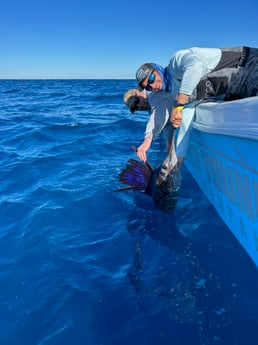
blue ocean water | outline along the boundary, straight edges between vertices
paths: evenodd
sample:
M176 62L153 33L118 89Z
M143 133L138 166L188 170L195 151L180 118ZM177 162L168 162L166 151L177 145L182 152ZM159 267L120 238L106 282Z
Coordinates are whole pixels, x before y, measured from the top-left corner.
M148 114L131 115L122 102L123 92L136 85L132 80L1 80L0 85L0 177L1 198L0 217L0 345L7 345L132 345L191 345L257 345L258 303L258 270L229 230L220 219L185 167L182 167L182 189L176 209L170 214L158 211L147 196L131 192L113 193L119 186L118 175L129 158L136 158L130 147L141 143ZM163 137L153 143L148 156L151 165L157 165L166 155Z

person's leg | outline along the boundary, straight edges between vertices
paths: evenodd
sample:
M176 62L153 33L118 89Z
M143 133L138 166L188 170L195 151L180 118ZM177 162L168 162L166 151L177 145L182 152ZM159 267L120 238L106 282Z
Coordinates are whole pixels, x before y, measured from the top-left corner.
M245 67L246 73L245 83L243 93L243 97L249 97L258 96L258 49L256 48L251 48L250 51L249 57Z
M226 101L241 99L248 97L258 96L258 48L251 48L250 51L249 56L246 63L244 67L238 67L237 72L232 75L229 83L227 95L225 98Z

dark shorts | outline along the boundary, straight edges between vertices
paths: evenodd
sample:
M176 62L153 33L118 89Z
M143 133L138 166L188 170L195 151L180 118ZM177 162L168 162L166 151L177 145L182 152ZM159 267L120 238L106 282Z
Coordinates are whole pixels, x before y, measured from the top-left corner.
M197 86L195 94L196 94L196 100L214 97L219 99L230 100L239 99L258 95L258 48L239 47L222 49L222 56L219 63L213 71L202 78Z

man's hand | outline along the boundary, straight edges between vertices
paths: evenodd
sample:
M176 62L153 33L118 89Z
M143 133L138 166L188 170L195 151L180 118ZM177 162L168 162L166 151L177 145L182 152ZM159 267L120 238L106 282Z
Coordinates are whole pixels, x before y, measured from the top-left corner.
M145 162L146 162L147 159L146 150L145 150L140 147L137 149L137 154L138 158Z
M172 111L170 120L174 128L176 128L180 127L183 117L182 113L182 109L180 109L174 108Z
M138 158L145 162L146 162L147 158L147 157L146 153L149 148L150 148L152 140L151 138L146 138L142 144L137 148L137 154Z

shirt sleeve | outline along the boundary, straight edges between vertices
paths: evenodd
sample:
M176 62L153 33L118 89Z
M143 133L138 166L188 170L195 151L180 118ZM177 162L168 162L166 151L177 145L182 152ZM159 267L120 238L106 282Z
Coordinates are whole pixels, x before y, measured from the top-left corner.
M183 50L178 52L171 58L170 63L170 67L172 71L172 76L181 82L179 89L179 93L183 93L187 95L191 95L197 85L202 78L203 70L203 64L199 57L191 52L190 50Z
M169 119L172 108L173 101L171 96L169 93L160 91L156 93L151 93L148 98L148 101L151 107L151 111L148 123L147 122L144 138L150 138L154 140L161 132L163 130Z

